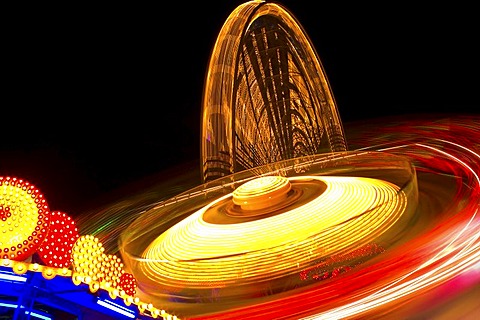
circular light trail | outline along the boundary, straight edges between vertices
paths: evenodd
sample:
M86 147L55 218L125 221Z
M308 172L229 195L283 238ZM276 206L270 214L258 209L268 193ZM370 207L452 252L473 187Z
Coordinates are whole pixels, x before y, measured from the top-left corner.
M233 193L233 202L235 205L239 205L242 210L251 211L265 209L282 203L286 199L291 188L291 184L287 178L278 176L268 176L266 177L258 178L250 181L237 188Z
M471 311L475 306L472 291L480 281L479 263L480 259L480 179L480 133L477 128L479 117L458 117L436 118L430 120L392 119L388 126L374 122L368 127L350 125L350 143L355 151L329 156L307 157L301 161L291 160L257 169L251 173L237 174L230 178L194 188L168 200L154 204L124 231L120 243L122 256L139 281L139 296L176 315L191 319L232 319L349 318L375 316L407 317L415 314L433 318L444 312L446 303L457 310ZM332 250L321 259L313 259L309 265L298 269L297 278L287 276L276 282L273 276L277 270L266 270L262 279L262 267L245 268L240 282L234 283L232 274L222 275L218 267L207 271L217 280L204 283L202 263L213 264L213 260L238 261L244 251L233 248L232 256L224 256L223 260L214 256L226 249L203 246L203 252L193 256L189 241L200 236L199 242L216 237L206 228L219 227L217 237L221 245L228 238L227 227L254 225L261 221L274 221L302 199L295 193L299 183L308 183L301 177L315 171L314 180L318 182L314 199L323 201L341 180L354 177L350 189L348 183L342 184L346 194L356 191L356 200L364 201L356 178L377 176L372 181L392 181L408 196L407 207L396 222L384 233L354 244L342 252L340 243L349 231L338 231L340 236L318 236L318 243L332 241ZM280 205L289 201L291 194L277 204L277 210L264 215L250 214L260 210L242 210L233 204L233 193L257 177L262 176L275 176L286 173L292 193L298 198L287 206ZM279 257L274 265L290 274L283 261L294 261L297 253ZM398 157L413 165L414 172L396 170L402 166ZM269 245L260 236L253 246L260 252ZM158 245L163 234L167 234L171 243ZM244 286L240 284L249 277L259 279ZM165 275L170 267L175 272L171 280ZM132 198L132 209L124 208L124 214L130 215L135 202ZM236 289L222 296L222 291L229 287ZM184 220L190 221L185 233L177 231L188 225ZM282 232L293 232L286 223ZM200 272L189 268L198 263ZM224 216L213 215L222 208ZM226 269L237 270L233 262ZM412 213L408 204L416 203ZM377 226L372 225L369 232L375 232ZM157 284L157 277L167 285ZM418 184L418 193L411 192ZM329 226L325 220L318 225ZM455 308L463 298L462 307ZM144 253L153 259L145 259ZM333 201L332 205L343 206ZM251 193L257 194L252 186ZM270 236L279 237L276 232Z
M467 309L472 313L479 312L477 291L480 280L480 132L478 115L414 120L381 119L382 123L361 124L356 134L349 133L349 152L346 147L344 132L328 82L314 48L298 22L285 8L274 3L254 0L241 5L228 17L215 44L207 71L202 110L201 167L204 184L184 192L166 201L152 202L146 207L140 198L141 210L130 204L116 210L137 218L122 232L118 247L126 264L138 281L138 296L181 317L192 319L331 319L384 317L389 318L435 318L448 307L456 312ZM453 304L460 300L463 304L457 309Z
M159 285L152 294L166 294L172 292L180 292L186 287L189 291L182 293L185 299L194 299L199 295L209 295L212 288L219 289L218 299L240 298L253 295L261 285L265 290L272 286L272 279L280 279L298 286L298 274L303 270L315 265L333 254L340 255L359 247L365 246L388 231L406 212L408 195L395 184L383 180L363 177L339 176L298 176L292 177L266 176L251 180L239 186L236 190L213 201L174 225L157 237L146 249L142 256L142 278L147 277L149 282ZM266 206L270 199L274 210L269 210ZM268 213L251 215L251 211L262 211ZM236 212L245 214L230 215L236 206ZM247 208L241 207L247 202Z

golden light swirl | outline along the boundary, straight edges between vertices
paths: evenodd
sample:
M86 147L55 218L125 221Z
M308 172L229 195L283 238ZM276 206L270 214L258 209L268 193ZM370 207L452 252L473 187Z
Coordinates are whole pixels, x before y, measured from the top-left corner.
M242 185L233 192L233 203L240 206L244 210L256 210L263 209L281 202L287 197L287 195L291 188L291 184L287 178L278 176L269 176L252 180Z
M401 216L407 206L407 196L399 187L389 182L372 178L337 176L304 176L287 178L281 177L263 177L250 181L246 187L236 189L241 191L223 196L197 211L173 226L153 241L146 249L143 256L149 262L142 265L145 276L156 282L160 288L182 288L199 289L251 283L279 278L296 272L318 259L359 245L363 245L378 237L391 227ZM227 214L232 205L232 198L244 193L246 200L250 191L256 200L262 199L258 188L264 187L267 196L276 190L288 190L287 184L291 186L292 191L303 195L276 214L272 214L255 219L235 219L221 223L211 223L212 218L205 218L213 213L219 216ZM304 195L308 199L302 201Z

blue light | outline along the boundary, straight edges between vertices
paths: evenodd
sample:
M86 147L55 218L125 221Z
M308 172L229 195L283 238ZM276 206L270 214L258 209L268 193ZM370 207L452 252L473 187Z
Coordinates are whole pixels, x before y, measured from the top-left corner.
M17 308L17 304L6 303L0 302L0 307L15 308Z
M129 309L126 308L122 306L107 300L99 300L101 299L97 300L97 304L98 304L109 309L133 319L134 317L135 319L135 314Z
M30 316L38 318L44 320L51 320L53 319L47 316L42 315L35 312L25 311L25 314L30 314Z
M0 279L12 281L22 282L26 282L27 280L27 278L22 276L17 275L12 272L13 273L2 271L0 271Z

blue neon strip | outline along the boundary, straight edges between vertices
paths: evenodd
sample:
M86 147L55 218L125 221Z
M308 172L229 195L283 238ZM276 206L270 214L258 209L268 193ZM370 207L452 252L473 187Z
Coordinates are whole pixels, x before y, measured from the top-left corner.
M131 309L130 312L126 311L127 309L120 306L116 304L109 302L105 300L97 300L97 304L98 304L109 309L133 319L134 317L135 319L135 314L131 313Z
M2 272L0 272L0 279L8 280L11 281L26 282L27 280L27 278L20 276L11 274L7 274Z
M17 304L4 303L0 302L0 307L15 308L17 308Z
M51 320L53 319L47 316L42 315L35 312L33 312L25 311L25 314L30 314L30 316L38 318L44 320Z

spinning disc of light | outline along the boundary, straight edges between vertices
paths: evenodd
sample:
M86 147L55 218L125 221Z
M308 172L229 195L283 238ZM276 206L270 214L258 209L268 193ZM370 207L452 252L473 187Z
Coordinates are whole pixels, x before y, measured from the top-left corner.
M383 180L363 177L329 176L302 176L292 177L268 176L251 180L234 191L212 202L173 226L152 242L145 251L144 256L150 263L143 265L144 273L162 287L200 289L215 287L221 288L236 284L246 284L275 279L296 273L302 268L329 255L366 244L387 231L400 217L406 208L407 196L398 186ZM270 201L277 210L270 211L266 205ZM263 210L266 215L255 214L253 219L250 213ZM233 216L228 213L232 211L246 213ZM290 197L296 200L289 202ZM288 203L283 208L282 203Z

